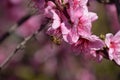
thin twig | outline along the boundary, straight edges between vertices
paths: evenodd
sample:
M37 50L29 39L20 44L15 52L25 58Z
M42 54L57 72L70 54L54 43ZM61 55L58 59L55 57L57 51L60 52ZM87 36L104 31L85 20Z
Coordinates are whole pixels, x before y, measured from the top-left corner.
M16 25L15 23L9 30L10 31L8 31L2 35L2 37L0 39L0 43L1 43L14 32L16 29L18 27L30 18L32 16L29 14L25 16L18 21Z
M25 40L21 42L16 48L4 61L5 62L1 62L3 63L0 65L0 70L10 61L15 54L17 54L18 51L24 48L25 44L33 37L34 37L34 33L33 35L28 37L24 39Z
M40 33L42 29L43 30L47 25L48 27L49 23L48 21L44 21L48 23L44 23L44 24L40 26L40 28L33 34L24 39L20 44L18 44L14 51L4 60L4 63L3 61L1 65L0 63L0 70L2 70L5 65L9 63L9 61L14 57L12 56L16 55L19 50L24 49L25 46L28 41L33 38L37 36L36 35ZM46 20L48 20L47 18ZM43 27L44 27L44 28L43 29Z

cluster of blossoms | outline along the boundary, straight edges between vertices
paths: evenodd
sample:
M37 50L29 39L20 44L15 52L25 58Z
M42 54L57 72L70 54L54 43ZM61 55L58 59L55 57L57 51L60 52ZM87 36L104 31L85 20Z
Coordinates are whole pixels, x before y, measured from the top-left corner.
M114 61L119 65L120 65L120 32L119 32L114 36L110 33L106 34L105 40L100 39L98 36L92 34L91 30L92 26L92 22L96 20L99 17L94 13L89 11L87 6L88 0L34 0L39 8L41 13L43 14L48 18L52 20L52 21L51 25L47 31L47 33L51 36L61 40L63 40L72 46L73 50L78 53L80 53L86 56L94 57L96 59L100 60L104 57Z

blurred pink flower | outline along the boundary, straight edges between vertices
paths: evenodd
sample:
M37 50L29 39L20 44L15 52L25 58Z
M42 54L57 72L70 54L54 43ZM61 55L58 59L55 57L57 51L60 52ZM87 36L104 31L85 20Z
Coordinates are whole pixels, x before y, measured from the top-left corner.
M119 66L120 64L120 31L118 31L115 35L114 37L113 34L110 33L106 34L106 38L105 41L106 45L108 48L108 52L109 58L110 60L114 60Z
M23 1L24 0L3 0L2 2L1 0L0 6L3 7L4 11L3 9L3 14L4 12L5 16L7 16L7 18L11 19L9 20L17 21L27 14L27 9L22 5Z
M99 51L98 51L95 49L94 49L90 51L90 55L91 53L90 58L92 59L98 62L100 62L103 58L103 54L102 56L103 53Z
M92 71L91 71L87 69L84 69L80 68L82 69L78 72L77 72L76 76L76 80L97 80L95 77L95 76Z
M16 31L17 34L25 38L26 37L30 36L31 35L39 29L41 25L44 18L43 17L45 16L41 15L37 15L33 16L28 20L21 25Z

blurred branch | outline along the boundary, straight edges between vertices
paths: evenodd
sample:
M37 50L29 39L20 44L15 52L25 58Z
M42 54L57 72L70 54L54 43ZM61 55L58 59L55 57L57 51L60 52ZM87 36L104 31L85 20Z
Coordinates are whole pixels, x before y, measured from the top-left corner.
M4 60L4 61L0 66L0 71L12 58L19 50L23 49L28 40L29 40L35 35L31 35L33 36L30 36L24 39L25 40L21 42L16 48L13 52L14 53L12 53L8 56L6 60Z
M105 59L110 60L109 57L108 53L108 49L109 48L105 47L101 50L96 51L96 52L101 54ZM119 68L120 66L120 65L119 65L114 61L116 60L112 60Z
M100 3L107 4L111 4L115 3L115 0L95 0L98 1Z
M105 7L107 15L108 20L110 24L110 28L112 33L116 33L119 29L120 31L120 24L118 16L117 9L115 4L111 4L113 5L105 5Z
M6 64L8 64L11 59L12 59L14 55L16 55L18 51L24 49L25 46L28 41L33 38L36 37L37 33L38 35L40 31L41 32L45 27L49 25L49 23L51 22L47 21L48 20L50 19L46 19L47 20L44 22L48 22L47 23L43 23L37 31L33 34L27 37L19 44L17 46L13 52L4 60L2 64L0 64L0 70L2 70Z
M120 0L95 0L98 1L100 3L104 4L108 5L106 4L112 5L110 4L115 4L118 16L119 20L120 23Z
M12 34L16 29L18 27L31 17L31 15L29 14L27 15L22 18L20 18L22 19L18 21L17 24L15 24L10 28L8 32L4 33L0 39L0 43L2 43L6 38L10 36L10 34Z
M120 1L119 0L115 0L115 2L117 10L118 15L120 15Z

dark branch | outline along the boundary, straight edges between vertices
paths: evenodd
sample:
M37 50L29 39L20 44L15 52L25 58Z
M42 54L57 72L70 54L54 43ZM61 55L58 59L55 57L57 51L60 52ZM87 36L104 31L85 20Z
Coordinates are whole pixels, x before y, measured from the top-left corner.
M9 35L13 33L11 32L14 32L14 30L26 21L31 17L30 13L29 15L27 15L20 19L17 24L13 25L8 32L4 33L2 36L1 38L0 36L0 45L7 37L11 36Z
M50 22L49 23L49 19L46 19L43 21L47 23L43 23L37 31L33 34L24 39L20 44L18 44L14 51L9 55L6 59L0 66L0 70L2 70L5 65L9 63L8 62L12 59L14 55L16 55L19 50L24 49L24 47L29 40L35 37L36 37L37 33L38 35L40 31L41 32L44 28L48 26Z

